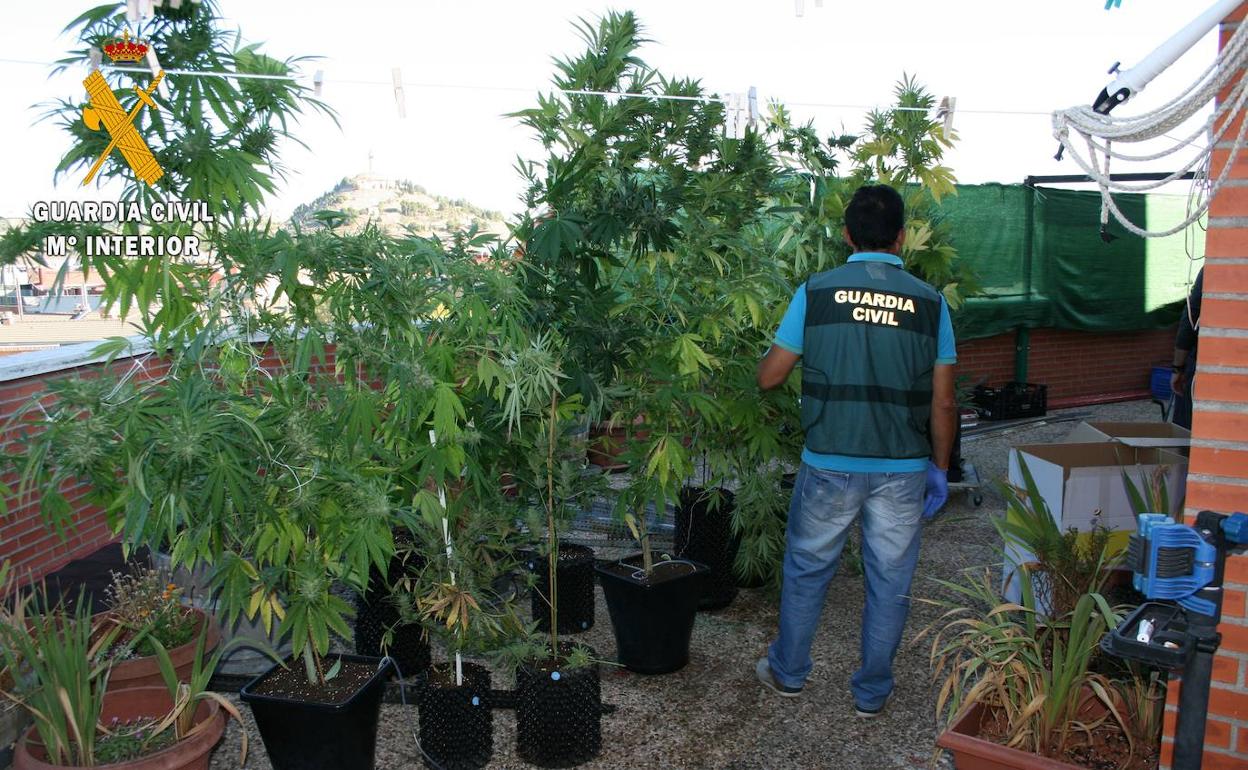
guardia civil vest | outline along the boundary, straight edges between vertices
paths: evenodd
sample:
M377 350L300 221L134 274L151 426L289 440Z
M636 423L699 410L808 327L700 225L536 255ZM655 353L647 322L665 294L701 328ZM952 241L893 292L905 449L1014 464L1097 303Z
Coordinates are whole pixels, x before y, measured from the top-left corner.
M941 309L940 296L934 288L895 265L877 261L858 261L812 276L806 283L806 310L803 343L801 412L807 450L817 453L869 458L909 459L930 457L929 420Z

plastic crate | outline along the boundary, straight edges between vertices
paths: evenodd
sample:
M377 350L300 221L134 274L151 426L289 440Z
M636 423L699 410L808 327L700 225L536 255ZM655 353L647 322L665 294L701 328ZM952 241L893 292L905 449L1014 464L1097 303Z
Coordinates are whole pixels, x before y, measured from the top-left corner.
M1156 366L1151 368L1150 385L1150 392L1153 398L1164 403L1169 401L1172 395L1170 383L1171 377L1171 368L1164 366Z
M1047 411L1047 385L1026 383L1010 382L1002 387L977 386L974 392L973 400L981 416L987 420L1004 420L1043 416Z

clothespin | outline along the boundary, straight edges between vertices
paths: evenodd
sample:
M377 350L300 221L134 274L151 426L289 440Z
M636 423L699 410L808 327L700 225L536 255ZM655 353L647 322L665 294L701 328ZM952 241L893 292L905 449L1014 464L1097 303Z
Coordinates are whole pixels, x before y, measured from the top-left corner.
M317 98L321 97L323 86L324 74L323 70L318 69L314 74L313 78L314 94Z
M805 6L804 0L795 0L795 6L796 16L800 18L804 16Z
M406 117L405 97L402 82L402 77L400 68L392 68L392 81L394 90L394 94L398 110L399 116L401 119Z
M146 55L146 60L153 76L156 76L163 70L157 57L154 46L149 46ZM157 89L162 98L168 100L170 95L165 79L163 77L158 84Z
M759 113L756 87L750 86L748 93L748 112L750 125L756 125L759 118Z
M953 132L953 120L956 109L956 97L947 96L942 98L939 104L936 115L937 119L943 119L943 130L946 138L951 137Z
M102 53L100 49L94 46L88 49L88 54L91 70L94 71L99 69L102 63Z

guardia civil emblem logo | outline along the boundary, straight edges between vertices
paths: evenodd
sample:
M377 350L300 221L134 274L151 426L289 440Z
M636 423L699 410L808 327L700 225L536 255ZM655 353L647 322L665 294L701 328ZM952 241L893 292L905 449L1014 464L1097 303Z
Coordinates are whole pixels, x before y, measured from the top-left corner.
M83 108L82 116L85 125L93 131L104 129L111 139L106 149L93 165L83 181L84 186L91 182L108 156L116 149L120 150L123 158L138 178L150 186L164 174L163 170L135 126L135 121L144 107L159 109L151 96L165 75L161 69L146 90L134 85L136 100L129 112L124 108L97 68L83 81L90 100L89 106ZM147 55L149 46L141 41L131 39L127 29L121 38L103 46L104 53L115 63L137 63Z

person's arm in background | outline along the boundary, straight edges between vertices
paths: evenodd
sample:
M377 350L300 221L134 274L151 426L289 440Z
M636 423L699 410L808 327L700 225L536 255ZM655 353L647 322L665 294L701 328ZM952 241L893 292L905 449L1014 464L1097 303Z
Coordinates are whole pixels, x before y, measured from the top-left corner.
M1177 395L1186 395L1188 386L1186 371L1188 367L1188 358L1197 343L1201 301L1203 290L1203 267L1198 274L1190 292L1181 315L1177 332L1172 362L1171 389Z
M950 314L946 303L942 296L938 340L937 357L934 365L930 423L930 436L932 455L928 466L924 504L922 516L924 520L933 518L947 500L948 493L947 475L957 428L958 410L954 372L956 361L956 347Z
M805 284L801 284L796 291L785 313L775 336L773 344L759 364L756 374L757 384L761 390L771 390L784 384L799 360L803 349L806 306Z
M938 365L934 367L933 380L933 391L931 409L931 428L932 462L942 470L948 471L953 445L955 440L958 415L955 387L954 365Z

